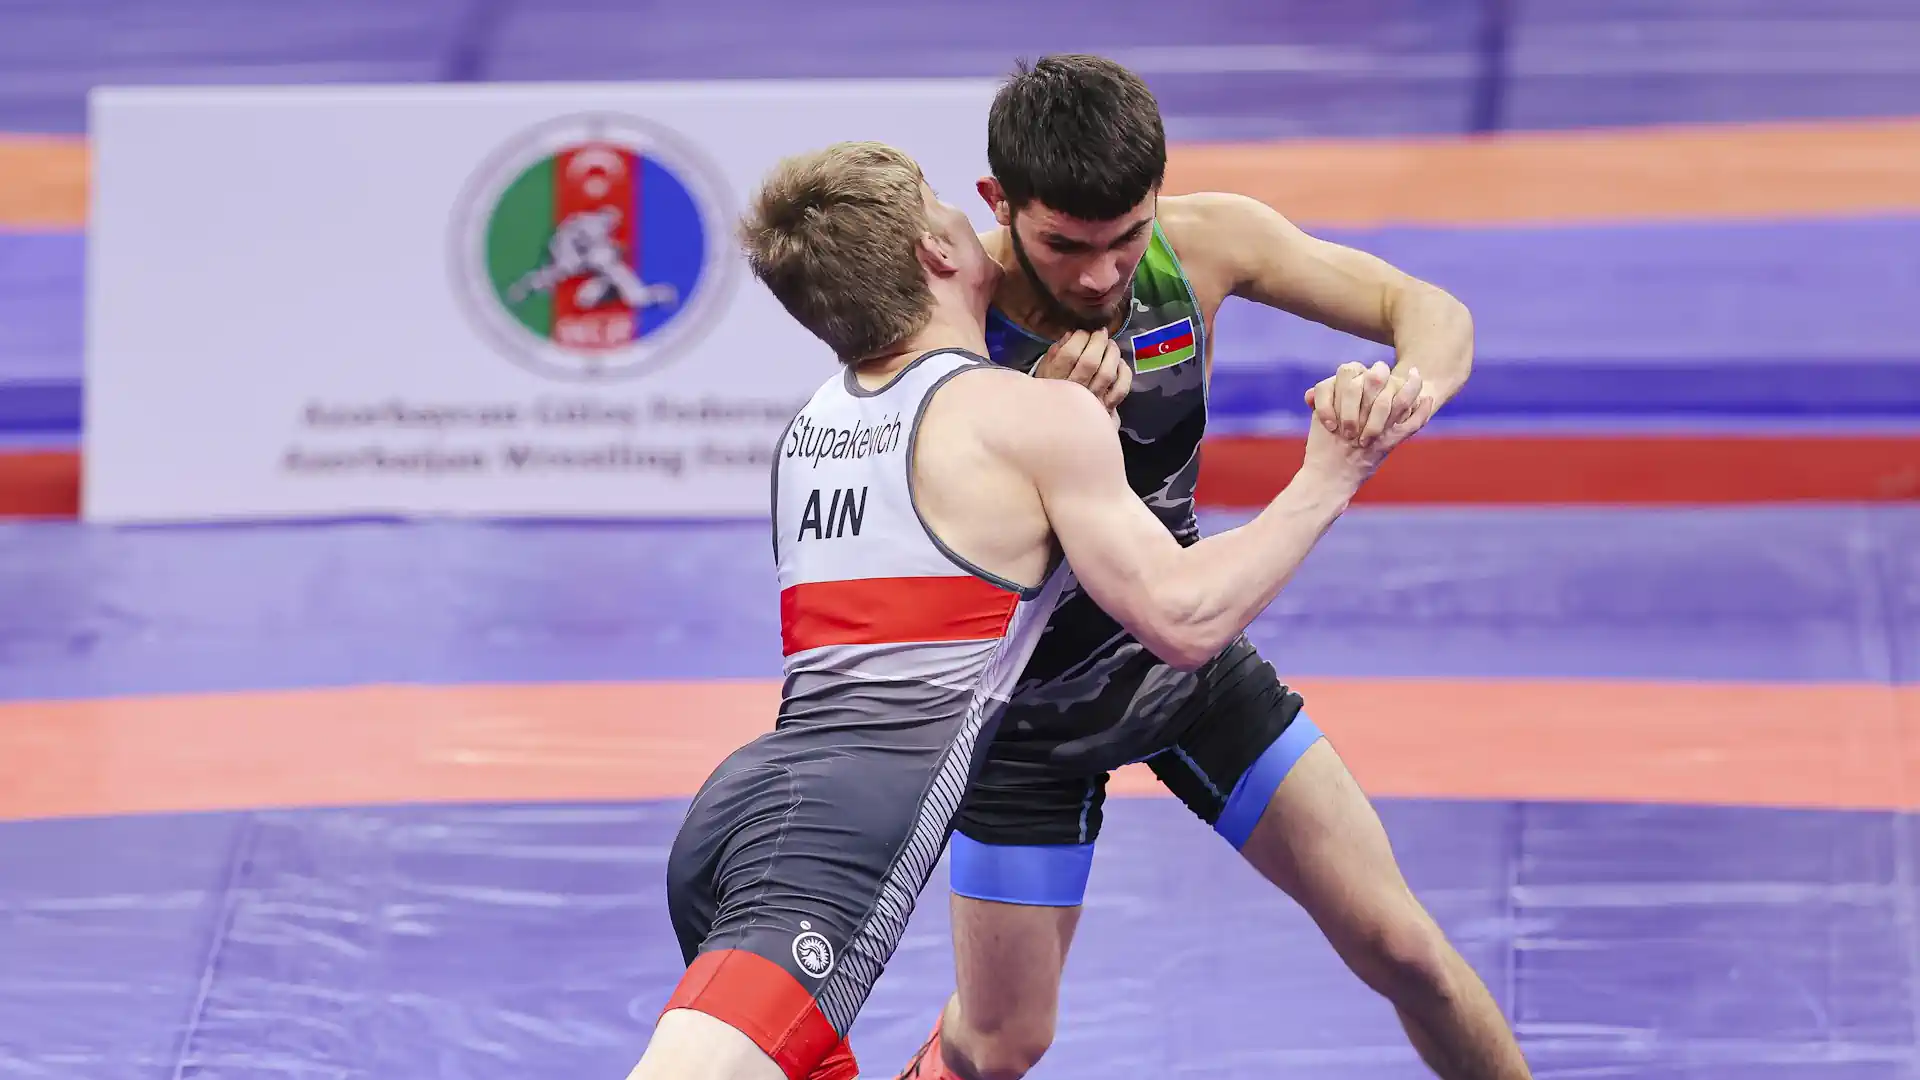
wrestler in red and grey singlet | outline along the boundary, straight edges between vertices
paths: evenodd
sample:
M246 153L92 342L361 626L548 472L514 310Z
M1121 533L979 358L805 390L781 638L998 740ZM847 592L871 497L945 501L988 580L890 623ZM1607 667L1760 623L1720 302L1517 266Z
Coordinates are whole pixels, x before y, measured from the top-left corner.
M962 798L1067 576L1057 558L1040 586L1028 589L970 565L941 544L917 512L912 479L914 441L926 403L947 380L992 365L969 352L941 351L923 354L878 390L861 387L851 369L824 384L783 433L774 472L773 545L779 577L785 680L776 728L728 758L696 795L669 861L669 907L689 969L668 1007L705 1011L747 1034L793 1078L855 1075L842 1041L905 929L910 913L945 845Z

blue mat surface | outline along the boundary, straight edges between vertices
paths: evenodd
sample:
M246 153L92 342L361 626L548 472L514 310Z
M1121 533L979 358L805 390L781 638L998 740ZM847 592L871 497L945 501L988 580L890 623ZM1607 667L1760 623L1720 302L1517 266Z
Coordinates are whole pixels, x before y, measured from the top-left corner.
M664 907L664 861L683 803L392 808L0 823L0 1070L0 1077L108 1080L338 1076L500 1078L624 1075L682 968ZM1915 1075L1915 832L1908 817L1882 813L1384 800L1380 809L1411 884L1514 1021L1537 1075L1685 1076L1702 1080L1892 1080ZM1068 970L1059 1039L1044 1065L1051 1076L1089 1079L1147 1072L1209 1080L1284 1073L1367 1080L1424 1076L1386 1007L1346 971L1309 921L1171 798L1113 801ZM942 866L852 1035L867 1075L889 1076L908 1061L953 983Z
M663 864L685 804L674 799L630 804L363 807L0 822L0 1079L113 1079L620 1076L630 1067L682 966L664 911ZM1712 1080L1912 1080L1916 1076L1920 833L1903 813L1464 800L1382 800L1380 810L1411 885L1511 1017L1538 1076L1682 1076ZM0 530L0 700L403 682L774 678L779 669L776 602L763 527L444 524L132 529L32 523ZM1695 511L1355 511L1339 523L1252 635L1283 672L1371 679L1582 678L1913 683L1920 674L1920 510L1902 507ZM1066 1080L1151 1073L1214 1080L1271 1075L1408 1080L1424 1075L1386 1006L1346 970L1311 923L1174 799L1114 799L1066 977L1059 1038L1042 1068ZM941 867L852 1036L869 1075L891 1076L923 1038L954 977ZM126 750L81 731L75 748L110 759Z
M532 682L780 677L778 610L764 525L529 525L449 523L108 529L69 523L22 523L0 529L0 701L394 683ZM1712 511L1361 509L1339 522L1249 635L1287 676L1605 678L1891 682L1920 681L1920 507L1743 508ZM1202 527L1215 532L1245 518L1210 513Z

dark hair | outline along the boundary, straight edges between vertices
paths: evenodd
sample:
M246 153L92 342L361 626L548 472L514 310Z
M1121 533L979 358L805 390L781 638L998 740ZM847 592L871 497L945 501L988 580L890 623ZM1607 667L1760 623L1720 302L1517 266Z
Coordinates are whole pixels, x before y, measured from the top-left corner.
M1089 221L1107 221L1128 212L1163 182L1166 163L1165 134L1156 98L1139 76L1111 60L1092 55L1051 55L1030 66L1024 60L997 93L989 112L988 162L1014 210L1036 199L1056 212Z

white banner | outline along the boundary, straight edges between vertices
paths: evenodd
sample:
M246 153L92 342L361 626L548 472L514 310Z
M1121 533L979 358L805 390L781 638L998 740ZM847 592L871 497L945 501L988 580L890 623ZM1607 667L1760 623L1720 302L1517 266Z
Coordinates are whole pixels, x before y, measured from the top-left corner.
M987 80L102 90L92 96L93 189L88 252L84 518L104 522L403 514L626 517L765 516L772 452L782 427L836 363L747 273L733 234L745 201L779 158L845 139L880 139L913 153L942 197L991 223L972 186L984 172Z

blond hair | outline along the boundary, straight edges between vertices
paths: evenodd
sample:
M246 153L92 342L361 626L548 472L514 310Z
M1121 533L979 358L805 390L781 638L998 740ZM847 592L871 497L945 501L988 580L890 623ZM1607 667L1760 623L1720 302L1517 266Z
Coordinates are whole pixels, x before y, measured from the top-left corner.
M922 174L912 159L897 149L877 142L843 142L782 161L765 180L740 225L740 239L752 271L791 315L849 364L880 352L916 334L931 318L932 298L916 250L929 225L921 190Z

